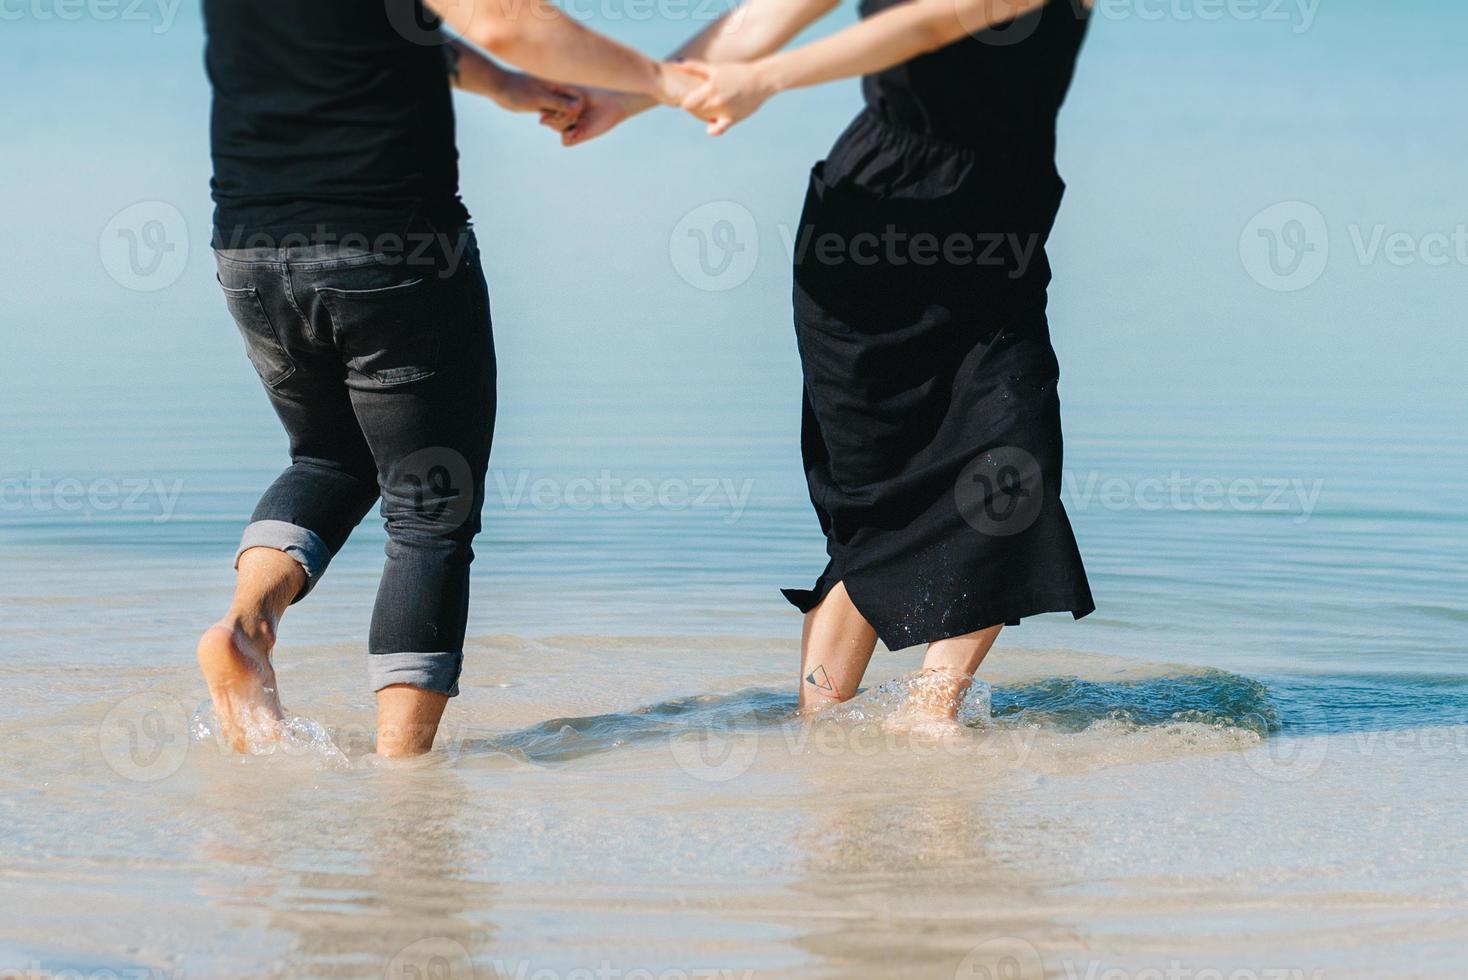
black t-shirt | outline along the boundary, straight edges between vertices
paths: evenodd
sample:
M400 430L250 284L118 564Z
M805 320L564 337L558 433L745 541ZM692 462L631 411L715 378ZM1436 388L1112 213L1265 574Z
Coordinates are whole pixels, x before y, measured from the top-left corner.
M205 63L214 89L211 132L214 165L215 247L236 247L288 244L339 244L346 236L375 239L424 231L453 230L469 219L458 195L458 167L449 81L441 34L419 0L203 0L208 39Z

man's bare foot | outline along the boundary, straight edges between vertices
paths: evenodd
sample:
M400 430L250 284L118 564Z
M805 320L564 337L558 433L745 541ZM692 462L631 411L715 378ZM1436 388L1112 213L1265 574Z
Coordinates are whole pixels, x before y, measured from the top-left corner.
M206 680L224 739L238 752L247 753L252 745L278 738L284 714L276 688L276 677L270 662L270 654L274 644L274 630L264 623L251 627L237 620L227 618L205 632L198 645L198 660Z

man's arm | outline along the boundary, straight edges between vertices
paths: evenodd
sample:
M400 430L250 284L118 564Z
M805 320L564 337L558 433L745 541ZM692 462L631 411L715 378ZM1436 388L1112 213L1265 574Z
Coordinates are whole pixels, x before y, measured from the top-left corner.
M513 112L539 112L547 126L562 129L574 124L580 115L584 102L579 90L542 80L530 75L506 70L470 46L456 39L448 39L444 46L447 68L453 86L468 93L488 97L505 110Z
M676 104L694 85L687 76L665 70L663 65L580 24L547 0L424 0L460 38L538 77L582 86L608 88L638 93L663 103Z

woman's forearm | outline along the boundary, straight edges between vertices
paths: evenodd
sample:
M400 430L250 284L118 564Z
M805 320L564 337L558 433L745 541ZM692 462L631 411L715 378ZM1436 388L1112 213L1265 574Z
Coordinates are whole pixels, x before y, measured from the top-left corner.
M748 0L743 5L727 13L712 25L694 37L675 53L675 57L715 63L748 61L766 56L781 49L802 31L837 7L840 0Z
M773 55L761 60L761 70L775 90L791 89L876 73L949 45L962 38L1043 7L1048 0L910 0L811 44Z
M744 4L726 13L679 48L670 58L716 63L749 61L765 57L781 49L809 26L836 8L841 0L748 0ZM654 108L658 103L648 96L628 96L624 102L628 116Z

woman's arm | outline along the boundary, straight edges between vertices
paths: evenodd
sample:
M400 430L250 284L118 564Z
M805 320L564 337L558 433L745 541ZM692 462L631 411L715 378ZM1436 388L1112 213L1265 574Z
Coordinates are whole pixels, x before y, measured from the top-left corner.
M673 60L696 60L716 63L749 61L771 54L783 48L802 31L835 9L841 0L747 0L742 5L728 12L681 47L673 56Z
M781 49L802 31L837 7L841 0L747 0L742 5L728 12L692 38L674 53L672 60L692 60L715 63L748 61L763 57ZM587 110L577 124L565 132L563 142L568 146L586 142L605 133L627 119L656 106L657 101L647 96L628 92L594 91L587 93Z
M688 64L690 77L704 76L707 80L684 100L683 108L709 123L710 135L720 135L758 109L765 101L778 92L882 71L1042 7L1048 0L909 0L823 39L801 47L736 65Z

